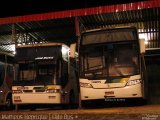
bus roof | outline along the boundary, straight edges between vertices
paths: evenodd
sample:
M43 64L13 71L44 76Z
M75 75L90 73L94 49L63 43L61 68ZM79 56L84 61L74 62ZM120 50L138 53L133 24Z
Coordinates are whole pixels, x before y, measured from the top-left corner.
M83 33L87 33L99 31L108 30L123 29L135 29L136 31L137 28L133 26L118 26L116 27L110 27L100 28L88 30L81 32Z
M20 45L18 46L17 44L16 48L23 48L36 47L41 47L45 46L43 47L48 46L62 46L63 45L68 47L66 44L62 43L39 43L35 44L30 44L24 45Z

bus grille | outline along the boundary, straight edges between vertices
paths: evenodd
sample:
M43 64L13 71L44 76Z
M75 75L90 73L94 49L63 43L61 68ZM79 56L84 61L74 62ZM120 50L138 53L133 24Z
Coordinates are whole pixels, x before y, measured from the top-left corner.
M29 93L33 92L33 90L23 90L24 93Z
M35 92L45 92L45 90L35 90Z

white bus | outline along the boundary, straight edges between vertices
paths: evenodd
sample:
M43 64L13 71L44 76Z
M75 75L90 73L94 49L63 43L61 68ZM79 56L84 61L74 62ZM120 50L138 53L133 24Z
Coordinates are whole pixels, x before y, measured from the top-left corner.
M63 44L59 43L44 43L46 44L38 43L40 44L26 45L17 46L16 49L15 61L17 65L16 67L17 69L16 75L16 79L12 88L13 94L13 103L16 107L16 109L18 109L18 105L23 105L28 104L32 105L41 104L68 104L72 105L77 103L78 100L77 95L76 74L75 70L71 64L70 63L69 52L70 48L67 46Z
M146 98L147 90L147 85L146 87L147 81L145 75L145 68L144 55L145 49L144 40L139 40L138 35L136 28L132 27L124 27L122 28L114 28L110 29L98 30L87 31L82 33L79 45L79 74L80 90L82 103L93 100L103 100L114 99L116 100L124 98L123 100L129 98Z
M11 54L3 52L1 52L0 55L0 105L4 107L6 108L4 109L11 109L13 107L12 104L12 90L11 90L14 77L14 56Z

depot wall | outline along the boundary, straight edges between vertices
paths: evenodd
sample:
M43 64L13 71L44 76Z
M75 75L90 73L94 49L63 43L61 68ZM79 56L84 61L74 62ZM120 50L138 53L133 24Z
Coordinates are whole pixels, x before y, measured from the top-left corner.
M156 56L154 57L146 58L147 73L148 75L148 82L149 98L148 97L149 104L160 104L160 56Z

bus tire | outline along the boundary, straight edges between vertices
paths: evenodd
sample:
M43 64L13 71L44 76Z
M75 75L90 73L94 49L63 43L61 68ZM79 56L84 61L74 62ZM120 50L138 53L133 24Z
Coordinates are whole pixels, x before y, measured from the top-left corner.
M13 109L12 96L13 95L9 94L6 99L5 109L8 110L9 110Z
M30 111L35 111L36 110L36 106L32 105L30 107Z
M18 104L16 104L15 107L15 111L18 111Z
M69 98L69 108L76 108L75 98L76 100L75 95L73 91L73 89L70 93Z

